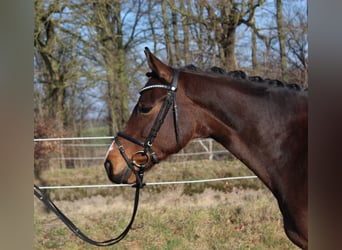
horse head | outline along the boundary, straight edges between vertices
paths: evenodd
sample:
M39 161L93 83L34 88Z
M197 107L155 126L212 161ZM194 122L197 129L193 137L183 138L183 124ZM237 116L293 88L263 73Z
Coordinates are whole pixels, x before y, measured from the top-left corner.
M144 87L140 90L140 97L133 110L124 129L118 133L107 152L104 165L108 176L111 181L115 183L135 183L137 177L136 172L142 167L147 170L160 161L164 159L169 155L175 153L185 146L189 140L193 137L195 120L190 111L191 102L186 97L182 89L182 82L179 71L168 66L152 54L148 48L145 48L145 54L151 71L146 74L148 80Z

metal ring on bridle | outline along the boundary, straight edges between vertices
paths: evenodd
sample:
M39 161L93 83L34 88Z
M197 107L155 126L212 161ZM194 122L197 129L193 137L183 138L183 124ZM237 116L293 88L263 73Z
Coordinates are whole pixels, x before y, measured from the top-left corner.
M143 168L148 163L150 159L148 154L147 154L143 151L138 151L136 152L132 155L131 160L134 166L135 166L139 168ZM140 158L139 161L141 163L136 163L138 162L134 159L137 155L141 155L141 156L145 157L145 161L142 161Z

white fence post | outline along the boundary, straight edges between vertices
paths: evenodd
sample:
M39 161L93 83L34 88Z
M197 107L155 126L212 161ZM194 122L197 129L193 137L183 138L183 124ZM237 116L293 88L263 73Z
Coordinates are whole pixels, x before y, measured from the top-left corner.
M212 139L210 139L209 142L209 153L210 151L209 156L209 160L213 160L213 148L212 150L213 146Z

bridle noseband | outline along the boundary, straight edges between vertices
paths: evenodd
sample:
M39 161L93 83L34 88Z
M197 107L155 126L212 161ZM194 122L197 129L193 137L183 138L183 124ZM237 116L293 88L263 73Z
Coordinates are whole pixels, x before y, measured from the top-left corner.
M166 89L168 91L162 107L161 107L157 116L149 133L144 142L141 141L121 131L119 131L114 139L115 142L118 147L119 151L126 163L128 167L136 176L137 180L135 185L143 186L142 177L143 179L143 172L145 167L150 161L154 164L158 163L159 160L155 152L153 151L152 146L155 139L172 105L173 111L173 116L175 132L176 141L178 149L180 149L179 133L178 122L178 113L176 99L176 93L178 81L178 76L179 72L178 69L174 69L174 75L172 80L171 85L157 84L147 86L141 89L139 92L141 94L146 91L153 89L158 88ZM143 150L135 152L130 159L125 152L124 148L120 141L120 137L125 139L143 148ZM139 164L134 158L139 155L145 157L145 161ZM133 167L138 167L139 171L138 171Z

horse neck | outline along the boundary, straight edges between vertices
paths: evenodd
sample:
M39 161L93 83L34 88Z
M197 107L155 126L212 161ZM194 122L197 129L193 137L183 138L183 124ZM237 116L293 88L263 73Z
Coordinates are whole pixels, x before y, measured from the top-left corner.
M274 183L274 173L278 171L275 168L281 169L285 163L281 154L282 147L287 146L286 141L289 134L288 130L297 122L295 118L298 111L297 99L286 90L270 92L266 90L266 86L257 86L256 83L245 81L240 81L223 77L214 77L194 74L186 80L184 86L186 94L198 108L197 124L201 123L200 128L197 132L196 137L211 137L220 143L240 160L248 167L272 190ZM305 130L301 139L305 140ZM305 122L305 116L301 119Z

